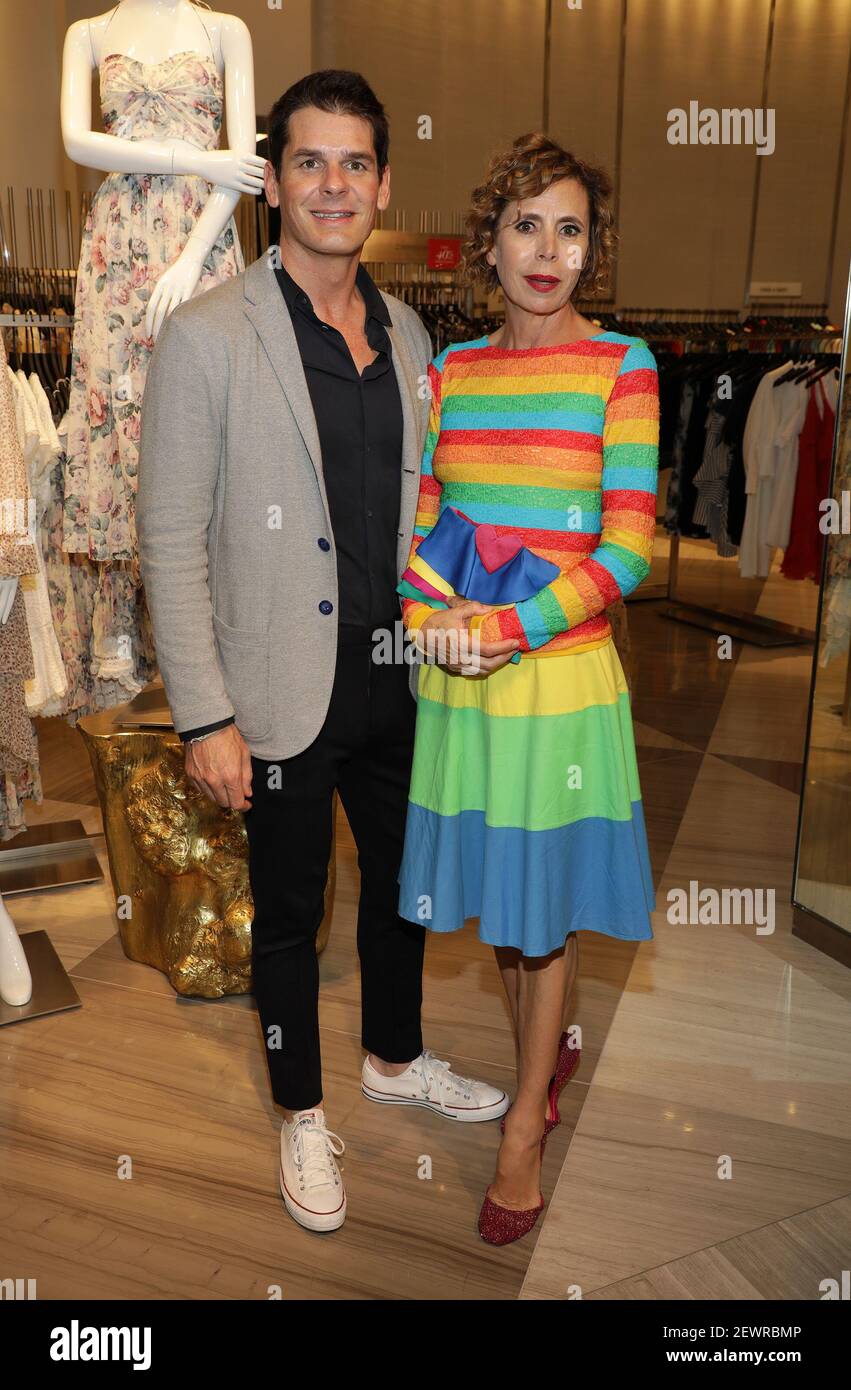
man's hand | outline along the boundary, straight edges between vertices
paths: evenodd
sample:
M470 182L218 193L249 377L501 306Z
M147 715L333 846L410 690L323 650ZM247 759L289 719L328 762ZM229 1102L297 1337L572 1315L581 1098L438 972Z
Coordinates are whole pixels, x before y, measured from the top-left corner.
M469 623L470 618L477 614L487 614L495 610L491 607L456 595L447 600L449 607L445 610L438 610L420 625L417 640L428 660L436 650L439 659L442 645L449 654L449 658L438 663L453 674L472 675L487 675L508 663L520 644L517 639L505 639L495 642L480 641L478 652L473 651Z
M200 791L221 807L243 811L251 809L252 771L249 748L236 726L232 724L195 743L187 743L185 749L185 771L190 782Z

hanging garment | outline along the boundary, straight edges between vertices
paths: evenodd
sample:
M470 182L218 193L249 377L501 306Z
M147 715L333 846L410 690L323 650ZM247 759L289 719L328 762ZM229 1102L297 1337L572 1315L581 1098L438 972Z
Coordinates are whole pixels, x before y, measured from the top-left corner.
M36 548L32 523L32 503L26 469L18 437L14 375L8 367L3 340L0 333L0 577L16 576L33 572L37 566Z
M685 441L695 394L692 382L686 378L681 385L676 423L672 431L672 441L670 449L670 458L671 472L668 484L664 522L665 529L672 534L679 534L679 519L682 494L682 473Z
M36 372L31 372L28 381L40 434L45 459L36 481L36 513L40 527L45 513L49 497L50 475L62 451L58 435L51 411L50 401Z
M33 677L34 669L28 633L23 594L19 586L10 614L5 624L0 624L0 840L5 840L26 829L23 803L28 800L42 801L38 746L35 730L27 711L24 691L26 682Z
M806 386L798 382L787 382L775 389L775 394L781 397L779 429L775 443L776 455L773 489L765 534L766 545L784 550L789 542L799 459L799 439L805 418L809 396Z
M835 413L820 379L809 391L806 415L799 439L799 461L789 541L781 566L782 573L789 579L809 578L819 583L825 536L818 525L822 517L821 502L828 497L832 456Z
M744 433L748 415L761 377L752 375L736 382L733 398L724 425L723 438L729 449L730 461L728 477L727 530L728 542L735 547L740 547L746 512L746 483L743 448Z
M778 459L777 445L789 416L789 398L786 385L774 389L774 382L793 365L788 361L763 375L756 392L746 422L743 444L747 502L739 559L739 569L743 577L767 577L771 566L774 548L766 541L766 531L770 514Z
M0 487L5 506L0 511L0 576L20 576L12 607L5 623L0 623L0 840L6 840L25 829L23 802L28 799L42 800L36 736L25 702L25 683L35 675L21 584L37 566L36 546L28 534L31 528L31 500L18 431L14 374L7 367L4 347L0 335Z
M25 684L26 707L31 714L41 714L62 699L67 691L67 681L59 647L54 631L45 568L39 545L35 547L37 566L33 574L22 577L20 584L23 595L34 672ZM9 373L9 379L15 396L16 422L19 443L24 459L34 504L33 523L38 537L42 518L39 514L39 498L44 496L44 479L53 461L52 442L37 419L37 406L28 380L23 372Z
M724 427L732 401L720 396L717 387L710 400L706 418L706 436L702 463L693 480L697 495L693 515L694 523L704 526L715 543L718 555L728 559L737 553L737 547L729 541L727 529L728 482L732 451L724 438Z
M706 527L695 521L694 510L699 496L693 482L703 460L709 404L715 389L715 377L701 373L693 382L694 395L682 448L683 452L680 474L680 494L678 527L679 535L692 538L705 538L709 535Z
M108 174L96 193L84 230L77 282L64 493L63 549L102 563L123 562L130 569L105 577L96 594L92 627L96 673L104 684L96 698L106 700L110 683L121 701L136 693L150 676L144 667L149 625L142 593L131 597L127 585L140 586L135 515L141 402L153 343L145 329L146 308L159 277L174 263L198 222L211 189L199 176ZM223 113L224 87L213 56L186 50L156 63L145 63L122 54L108 54L99 66L104 131L122 138L184 139L208 151L217 148ZM239 273L245 267L232 217L206 258L196 294Z
M35 504L35 520L37 528L44 509L46 482L55 460L56 452L53 442L53 432L48 432L43 418L40 401L36 395L30 379L20 368L15 374L21 390L21 397L24 402L28 432L34 433L27 462L28 481ZM39 383L39 389L43 397L44 393ZM33 374L32 379L38 382L38 378Z

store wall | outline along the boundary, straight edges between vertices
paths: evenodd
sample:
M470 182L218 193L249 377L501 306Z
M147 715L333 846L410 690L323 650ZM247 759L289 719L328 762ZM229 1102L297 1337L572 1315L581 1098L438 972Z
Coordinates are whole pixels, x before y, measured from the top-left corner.
M64 28L65 0L44 0L20 6L15 0L0 0L0 197L4 219L8 219L7 189L13 187L17 214L18 262L30 263L26 210L26 187L52 189L65 200L63 191L73 174L57 135L59 124L59 76Z
M846 98L851 50L851 3L847 0L784 0L778 5L769 69L768 104L777 108L777 153L764 161L759 191L753 275L756 280L802 281L804 302L822 302L832 281L833 267L829 264L843 133L847 128ZM850 238L847 224L836 247L838 260L844 261L843 279L847 280Z
M348 67L362 72L387 108L391 123L391 174L393 207L407 211L407 230L419 230L418 210L439 211L442 229L450 231L453 219L466 207L470 189L483 178L488 154L525 131L540 128L542 113L544 33L544 6L537 0L430 0L414 4L388 4L386 0L313 0L313 51L315 68ZM423 116L431 119L430 138L421 138Z
M851 236L847 167L839 185L851 43L850 0L668 0L551 0L548 129L569 147L617 172L617 204L621 243L616 298L622 305L697 308L739 308L750 280L802 282L802 302L822 303L828 293L833 316L843 310ZM391 116L394 205L406 209L408 228L416 228L419 208L440 208L447 229L482 175L489 155L519 133L542 124L545 94L543 55L547 0L467 0L395 5L382 0L314 0L314 65L358 67L374 83ZM767 77L767 106L775 108L775 152L759 156L752 145L669 144L667 112L676 107L759 109ZM419 140L416 121L421 112L433 116L433 140Z
M834 317L843 313L851 247L851 139L849 135L848 80L851 61L851 0L584 0L551 0L548 92L544 66L548 0L419 0L279 0L228 0L252 30L258 112L265 113L288 84L313 67L342 66L360 69L375 86L391 117L393 204L415 231L425 209L442 229L452 230L492 153L517 135L545 123L558 139L617 175L617 211L622 243L615 288L618 303L633 306L738 308L749 280L801 281L803 302L828 302ZM43 0L27 5L0 0L0 197L14 184L22 232L26 185L78 192L96 188L100 174L72 166L64 157L58 123L62 41L67 24L92 12L91 0ZM767 105L776 109L776 149L766 157L736 145L669 145L666 114L672 107L759 108L767 81ZM430 139L422 139L422 117L431 119Z
M591 38L585 40L581 61L573 50L592 7L578 11L560 10L552 50L553 92L550 127L555 134L569 141L578 107L591 114L597 106L597 74L605 74L608 148L599 151L607 168L615 168L618 124L621 132L618 215L621 240L616 287L617 302L635 307L737 307L741 306L756 159L755 150L743 146L675 145L668 142L668 112L697 100L701 107L758 107L761 102L763 43L770 0L688 0L630 0L621 60L621 0L611 0L604 6L609 36L607 48L597 58ZM622 60L622 120L618 123L616 84Z

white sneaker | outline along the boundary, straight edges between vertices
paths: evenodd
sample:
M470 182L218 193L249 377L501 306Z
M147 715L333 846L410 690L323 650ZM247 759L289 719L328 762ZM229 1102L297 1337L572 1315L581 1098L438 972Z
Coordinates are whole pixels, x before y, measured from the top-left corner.
M486 1121L498 1118L508 1110L510 1102L505 1091L486 1083L454 1075L448 1062L439 1059L427 1049L401 1074L389 1077L381 1074L365 1058L362 1074L362 1091L369 1099L384 1103L423 1106L454 1120L466 1122Z
M313 1109L294 1112L292 1122L283 1120L281 1134L280 1188L287 1210L298 1223L310 1230L327 1231L336 1229L343 1224L346 1214L346 1194L335 1156L343 1153L346 1147L340 1138L326 1129L323 1109Z

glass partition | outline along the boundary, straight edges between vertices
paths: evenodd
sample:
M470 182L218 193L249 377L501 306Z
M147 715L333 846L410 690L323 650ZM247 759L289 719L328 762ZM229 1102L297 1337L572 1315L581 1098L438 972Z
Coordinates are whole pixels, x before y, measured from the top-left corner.
M824 550L796 850L793 895L795 934L851 964L851 639L851 386L848 375L849 316L851 312L851 277L846 305L830 486L822 506L821 528L824 534Z

